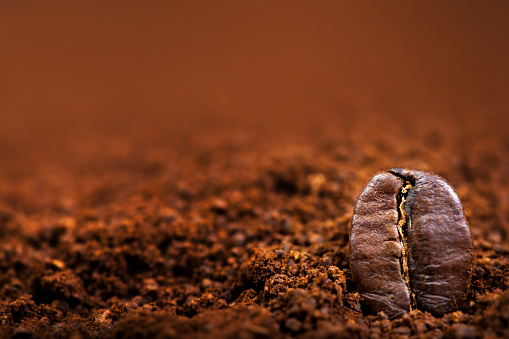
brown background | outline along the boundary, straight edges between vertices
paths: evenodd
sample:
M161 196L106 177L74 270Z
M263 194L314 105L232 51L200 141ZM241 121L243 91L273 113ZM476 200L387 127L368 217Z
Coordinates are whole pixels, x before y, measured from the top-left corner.
M281 134L297 125L307 126L318 119L317 129L331 121L337 125L380 118L391 121L411 116L404 124L462 125L481 123L493 132L504 132L509 121L506 112L509 100L506 93L509 79L509 25L506 20L509 7L506 1L463 1L389 2L305 1L278 2L210 1L124 1L120 2L76 1L8 1L0 3L0 141L7 150L19 143L34 142L44 145L62 137L76 139L102 133L128 135L135 139L141 129L149 129L151 135L193 132L190 123L211 127L227 124L248 129L261 125L264 132L274 125Z

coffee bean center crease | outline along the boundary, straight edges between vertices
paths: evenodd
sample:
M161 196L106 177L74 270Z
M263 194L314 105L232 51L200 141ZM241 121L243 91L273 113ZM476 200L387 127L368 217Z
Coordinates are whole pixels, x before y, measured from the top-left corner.
M415 297L411 290L410 279L408 269L408 228L411 227L411 221L410 216L407 216L405 212L405 205L409 190L414 186L408 181L404 181L404 179L400 178L404 182L404 186L401 189L397 196L398 208L398 222L397 226L401 244L402 246L402 253L400 261L402 274L410 294L411 301L410 306L410 311L415 307Z

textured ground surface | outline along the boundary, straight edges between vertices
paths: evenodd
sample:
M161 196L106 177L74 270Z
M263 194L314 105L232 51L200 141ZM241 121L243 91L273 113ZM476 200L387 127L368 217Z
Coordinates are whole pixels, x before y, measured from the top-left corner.
M295 130L296 134L283 140L275 133L201 133L189 138L170 138L147 144L118 139L63 147L59 153L26 151L23 158L7 154L0 181L0 267L0 317L2 337L83 337L108 336L120 338L153 337L274 337L295 335L303 337L358 336L500 337L509 336L509 179L509 140L480 130L468 133L419 128L395 138L400 126L385 127L380 123L370 127L365 124L345 128L337 124L318 133ZM464 204L475 243L475 264L471 290L466 307L439 319L418 310L391 322L383 315L363 315L359 297L350 278L348 259L348 231L354 203L366 182L377 171L395 166L431 169L446 178L456 188Z

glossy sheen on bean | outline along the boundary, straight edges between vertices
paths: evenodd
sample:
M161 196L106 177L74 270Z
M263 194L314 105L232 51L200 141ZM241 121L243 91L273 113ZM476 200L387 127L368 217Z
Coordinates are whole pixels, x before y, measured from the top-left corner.
M415 308L440 316L456 309L464 303L468 291L471 278L473 261L473 247L469 228L458 196L449 184L442 178L430 172L416 170L393 169L376 174L369 182L359 197L355 207L350 235L350 261L352 276L361 295L365 306L372 313L383 311L393 319Z

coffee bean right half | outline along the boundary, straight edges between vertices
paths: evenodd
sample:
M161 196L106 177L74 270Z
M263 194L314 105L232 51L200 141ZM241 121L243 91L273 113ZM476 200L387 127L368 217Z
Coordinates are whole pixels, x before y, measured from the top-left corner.
M374 313L383 311L392 319L416 308L440 316L463 305L469 288L472 273L473 259L473 246L469 229L460 200L450 185L442 178L428 171L396 169L376 174L370 181L357 200L352 220L352 227L350 233L350 261L352 276L367 308Z

